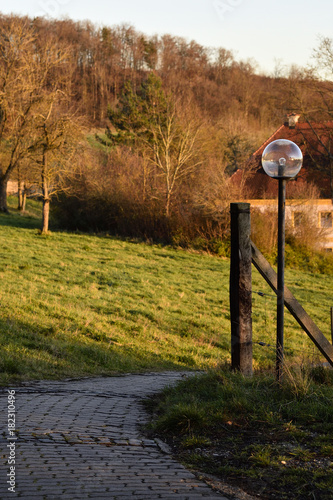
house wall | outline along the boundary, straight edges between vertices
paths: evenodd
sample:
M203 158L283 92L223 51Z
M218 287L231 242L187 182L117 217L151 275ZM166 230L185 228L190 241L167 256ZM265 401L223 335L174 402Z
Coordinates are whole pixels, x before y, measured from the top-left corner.
M17 194L18 190L18 183L15 181L9 181L7 185L7 193L8 195L12 195Z
M333 251L333 200L329 199L319 199L315 200L286 200L286 222L289 226L294 228L296 233L302 222L303 217L310 219L316 227L322 231L322 238L319 244L322 249L329 251ZM252 207L257 209L263 213L268 210L277 210L278 200L266 199L268 200L260 199L258 200L248 200Z
M28 197L33 196L37 197L41 194L41 190L36 185L30 184L26 185L23 181L21 184L22 191L23 190L25 189L25 192ZM18 182L16 181L9 181L7 185L7 195L17 195L18 193Z

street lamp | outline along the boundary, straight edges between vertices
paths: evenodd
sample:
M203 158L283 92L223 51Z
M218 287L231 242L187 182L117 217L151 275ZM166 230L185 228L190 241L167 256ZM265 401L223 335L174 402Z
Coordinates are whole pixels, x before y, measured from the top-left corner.
M279 181L278 200L278 271L277 294L277 332L276 355L276 371L278 383L282 380L283 359L284 353L283 346L284 324L284 277L285 255L285 212L286 184L287 180L294 178L299 172L302 166L303 157L300 149L294 142L284 139L272 141L265 149L262 156L262 165L266 174Z

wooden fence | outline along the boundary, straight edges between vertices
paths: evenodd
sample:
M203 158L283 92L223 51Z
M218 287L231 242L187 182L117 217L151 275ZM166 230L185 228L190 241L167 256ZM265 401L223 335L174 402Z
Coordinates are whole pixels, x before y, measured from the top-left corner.
M230 276L230 305L231 327L231 346L232 368L239 370L246 375L252 375L252 276L251 265L253 264L275 293L277 293L277 275L270 265L251 240L251 228L250 203L231 203L231 253ZM284 304L289 311L333 368L333 347L322 332L315 324L287 287L284 287Z

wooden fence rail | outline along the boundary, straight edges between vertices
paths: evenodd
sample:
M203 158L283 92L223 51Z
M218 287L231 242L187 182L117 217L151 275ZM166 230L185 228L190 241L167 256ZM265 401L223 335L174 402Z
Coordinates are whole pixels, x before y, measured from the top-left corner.
M302 328L307 334L330 364L333 368L333 347L321 331L316 325L287 287L285 286L284 290L285 298L284 302L286 307ZM277 275L265 258L253 243L251 241L252 257L252 261L259 272L276 294L277 292Z
M252 362L252 274L251 269L252 263L277 295L277 275L268 262L251 240L250 203L232 203L230 207L231 217L231 251L230 274L230 307L231 329L231 354L232 368L240 371L245 375L251 375L253 371ZM292 315L307 334L331 366L333 367L333 347L285 285L284 290L284 304ZM333 310L331 310L332 324L331 329L333 338Z

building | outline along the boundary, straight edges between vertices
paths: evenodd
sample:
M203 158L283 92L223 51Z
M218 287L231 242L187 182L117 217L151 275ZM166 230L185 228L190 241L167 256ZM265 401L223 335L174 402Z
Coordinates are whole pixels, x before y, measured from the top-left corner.
M333 121L321 122L299 122L300 115L294 114L290 114L287 118L284 124L279 127L253 154L247 162L246 169L249 172L247 184L251 192L251 197L258 198L268 198L277 196L277 182L266 175L262 167L261 162L262 153L267 145L277 139L287 139L292 141L299 146L303 154L303 165L301 171L291 186L295 190L296 184L300 185L308 183L313 183L318 189L320 193L320 198L333 199ZM242 174L239 171L234 174L236 178Z
M310 221L312 225L318 229L318 236L320 234L319 249L331 252L333 251L333 201L329 199L301 200L294 200L287 200L285 213L286 217L286 224L297 233L305 221ZM251 205L251 207L263 213L270 211L277 210L277 201L274 199L253 199L248 201Z
M287 116L285 123L278 128L252 155L245 166L246 176L246 188L251 198L250 202L252 206L263 212L268 209L270 210L277 205L278 182L267 175L262 168L261 160L264 149L271 142L278 139L287 139L296 143L303 152L303 166L296 179L287 182L287 199L288 193L291 195L286 204L286 222L296 230L306 218L310 218L322 235L321 247L328 251L333 251L333 122L299 122L300 115L294 113ZM310 185L315 186L318 198L304 196L306 189ZM243 175L243 171L237 171L233 177L234 182L238 182ZM302 193L302 198L297 198L297 193Z
M7 195L16 195L18 191L18 183L15 181L8 181L7 188Z

